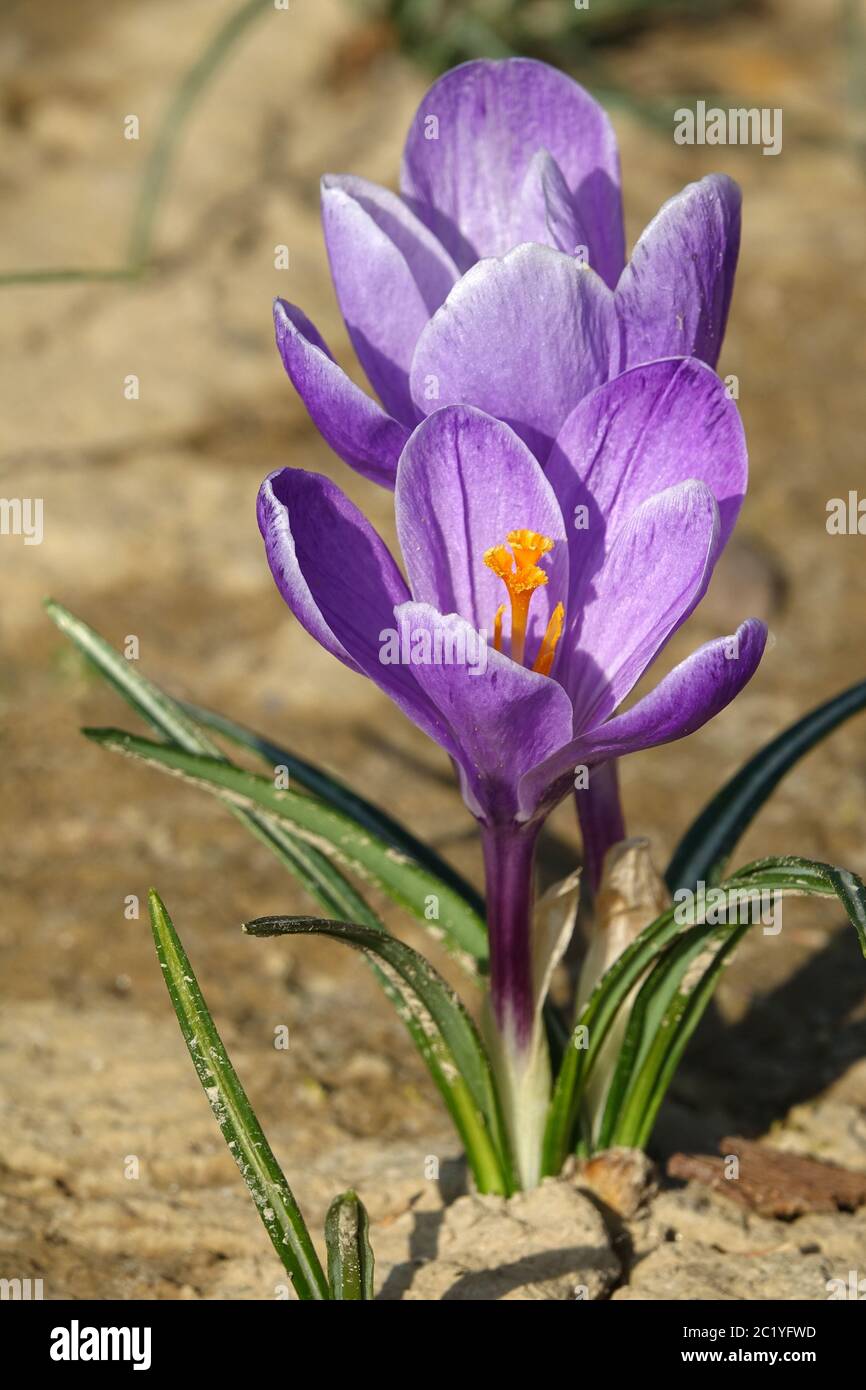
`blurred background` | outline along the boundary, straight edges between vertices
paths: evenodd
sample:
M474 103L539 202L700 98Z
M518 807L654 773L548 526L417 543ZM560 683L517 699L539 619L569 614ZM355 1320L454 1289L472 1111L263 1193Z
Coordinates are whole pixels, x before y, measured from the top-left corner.
M826 506L864 481L864 226L866 222L866 6L859 0L599 0L580 12L567 0L365 0L260 0L82 0L66 8L8 0L0 6L3 231L0 270L2 494L44 498L44 543L2 537L3 845L0 1274L44 1276L48 1297L272 1297L275 1263L188 1065L144 922L124 918L124 898L157 885L175 919L226 1042L296 1190L314 1218L337 1185L356 1185L384 1224L416 1200L424 1155L456 1151L420 1063L362 963L333 945L243 940L239 921L269 911L312 910L282 870L215 802L85 744L79 724L131 724L125 709L85 670L39 609L51 593L118 644L137 635L141 669L175 693L222 710L334 770L479 879L477 843L443 757L370 686L335 663L292 621L273 588L254 520L255 491L267 471L289 463L331 473L391 536L391 500L330 456L285 377L272 342L272 296L299 301L352 374L355 369L330 285L317 208L320 174L349 171L394 187L404 133L428 83L445 66L475 56L534 54L567 69L608 104L620 140L629 244L667 197L710 170L729 172L744 188L743 248L721 372L737 375L753 475L740 525L706 600L656 671L753 613L769 621L774 641L756 678L735 706L687 742L630 759L622 775L631 833L649 836L660 870L691 816L750 753L805 710L866 674L865 537L827 535ZM831 906L793 905L779 938L748 937L720 990L718 1011L695 1040L657 1132L657 1154L782 1125L809 1150L866 1165L866 972L853 935ZM855 720L787 779L742 846L741 859L792 851L866 871L866 725ZM695 103L783 108L783 152L674 145L673 110ZM573 869L580 845L568 806L555 815L541 855L545 883ZM290 1051L273 1050L277 1025L290 1026ZM289 247L289 269L275 270L276 246ZM124 1177L127 1156L140 1158L139 1180ZM123 138L128 116L138 117L139 139ZM139 399L123 395L130 374L139 377Z

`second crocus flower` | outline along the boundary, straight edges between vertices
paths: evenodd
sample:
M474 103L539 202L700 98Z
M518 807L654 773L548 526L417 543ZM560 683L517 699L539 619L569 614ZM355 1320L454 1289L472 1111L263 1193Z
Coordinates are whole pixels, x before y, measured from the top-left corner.
M327 443L351 466L383 486L394 487L398 459L412 428L445 404L468 403L508 421L544 464L559 429L583 395L630 366L669 355L691 355L715 366L724 334L741 236L738 186L722 175L709 175L672 198L647 227L625 264L619 160L613 129L600 104L565 74L531 59L468 62L443 76L422 100L405 143L399 194L352 175L328 175L322 182L323 225L335 290L355 351L381 405L342 373L318 332L299 308L281 301L276 308L277 342L287 371ZM544 354L545 371L528 382L525 365Z

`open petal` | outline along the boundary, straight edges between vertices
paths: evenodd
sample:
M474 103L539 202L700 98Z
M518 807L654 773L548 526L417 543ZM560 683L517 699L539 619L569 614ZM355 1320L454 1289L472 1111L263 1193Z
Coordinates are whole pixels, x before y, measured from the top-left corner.
M734 634L706 643L682 662L651 691L630 709L595 730L586 740L587 760L593 762L669 742L695 732L728 705L753 676L763 655L767 637L767 625L756 619L747 619Z
M702 646L679 665L633 707L574 740L524 777L520 788L521 803L533 808L544 798L563 794L571 779L574 766L583 765L590 768L632 752L677 740L694 732L723 710L748 683L761 661L767 638L766 625L755 619L748 619L730 636L718 638Z
M500 61L483 60L462 64L439 79L423 98L409 132L403 158L401 189L422 217L449 250L462 271L479 258L504 255L511 247L512 213L531 159L540 150L547 150L560 167L590 241L590 260L608 284L614 286L623 264L623 232L618 153L614 133L606 113L586 91L557 69L531 59L517 58Z
M276 341L285 369L322 436L339 457L368 479L389 488L394 486L397 462L409 432L352 382L336 363L319 333L301 310L283 300L276 300L274 309Z
M322 217L331 270L338 301L359 360L388 411L405 424L413 425L418 417L409 392L408 373L417 338L433 312L440 306L457 277L456 266L435 237L395 194L362 179L346 176L328 176L322 180Z
M589 236L581 222L574 198L557 163L546 150L540 150L530 162L513 211L511 241L511 247L530 242L549 246L571 256L580 256L589 264Z
M545 469L562 507L570 542L570 610L578 613L608 550L637 507L658 492L692 478L704 482L715 496L720 516L720 546L725 544L733 528L747 487L748 463L744 433L737 408L714 372L696 359L669 358L633 368L596 389L576 407L560 431Z
M527 656L533 660L554 607L567 596L568 557L562 516L556 497L535 457L507 425L469 406L444 407L422 423L412 435L399 462L395 501L398 534L413 597L445 613L456 613L490 635L495 611L508 598L503 583L483 561L487 549L505 543L509 531L526 528L553 539L554 551L542 558L541 566L549 575L548 583L534 592L529 611ZM505 634L510 633L510 616L506 609Z
M690 481L670 488L640 505L620 532L595 580L593 595L581 613L578 645L562 654L558 674L574 703L575 732L595 726L612 713L633 687L675 630L684 622L706 590L717 553L718 511L712 494L702 482ZM573 642L571 624L562 641Z
M463 276L419 337L411 372L412 393L419 408L428 414L442 405L466 403L507 421L543 462L559 429L580 399L608 377L611 358L616 353L617 331L612 294L596 274L560 252L537 245L523 245L499 260L482 261Z
M696 356L714 367L718 359L728 315L740 243L741 197L739 186L726 176L713 174L691 184L665 203L638 241L616 288L617 308L622 329L622 367L672 355Z
M416 658L411 668L416 681L455 735L464 798L475 815L491 823L509 823L517 810L517 787L522 774L570 739L572 721L571 703L558 682L531 672L480 642L473 627L455 614L443 615L427 604L406 603L397 610L398 621L406 624Z
M270 475L261 486L258 501L258 520L271 570L281 595L298 620L319 643L349 667L372 678L416 723L454 755L452 735L415 681L409 664L389 659L394 650L395 608L409 599L408 589L385 543L365 517L330 479L303 470L286 468Z

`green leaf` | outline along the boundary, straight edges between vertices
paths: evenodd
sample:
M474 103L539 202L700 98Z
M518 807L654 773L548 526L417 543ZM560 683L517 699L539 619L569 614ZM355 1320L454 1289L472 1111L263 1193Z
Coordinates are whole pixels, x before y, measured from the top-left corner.
M721 878L728 858L740 837L783 777L802 757L847 719L866 708L866 682L860 682L809 713L784 731L761 750L713 797L688 830L675 851L666 874L667 883L672 892L681 887L693 889L700 880L712 885Z
M328 1254L328 1270L332 1299L339 1301L373 1299L374 1257L369 1238L369 1222L366 1210L356 1194L350 1190L334 1199L327 1213L325 1224L325 1236Z
M485 910L483 898L471 884L429 846L415 837L383 810L359 795L341 781L264 737L226 717L185 701L183 707L198 723L211 729L236 744L252 751L271 767L284 765L292 778L309 791L399 851L414 859L465 899L476 913L483 918Z
M645 1147L649 1141L658 1111L688 1043L713 994L723 968L749 927L747 923L739 926L717 941L717 948L706 968L690 986L679 988L671 999L648 1049L642 1066L633 1080L628 1098L623 1105L608 1143L628 1147ZM691 938L693 933L700 937L700 946L706 950L707 938L701 928L695 927L686 934Z
M674 919L674 909L670 908L646 928L626 949L600 979L578 1016L570 1044L566 1049L555 1083L549 1111L543 1147L542 1173L546 1175L557 1175L571 1150L587 1080L621 1006L635 985L650 966L658 952L683 929Z
M697 926L682 933L659 955L640 988L632 1004L622 1044L606 1097L604 1113L592 1147L600 1149L627 1142L620 1137L624 1119L628 1112L636 1077L640 1076L642 1066L658 1041L661 1030L670 1026L668 1012L684 978L700 956L707 951L709 942L721 932L719 928Z
M189 752L205 754L218 760L224 760L219 748L176 701L136 671L134 663L128 661L94 630L53 600L46 600L46 612L60 629L143 719L168 740ZM378 926L379 920L361 895L323 854L273 821L249 811L231 807L232 811L253 835L266 845L327 912Z
M112 687L158 732L190 751L206 752L218 757L219 749L195 724L178 703L135 670L135 663L128 661L91 627L54 600L48 598L43 604L47 614L59 629L88 659Z
M847 869L797 856L766 857L748 864L737 870L722 887L728 889L746 886L761 889L771 889L789 896L813 896L838 897L857 933L862 953L866 957L866 886L858 875Z
M427 1020L428 1036L443 1076L448 1079L452 1097L451 1112L460 1133L479 1191L509 1195L514 1189L512 1166L490 1063L477 1029L455 993L420 954L395 937L357 924L300 917L268 916L246 923L244 930L255 936L294 935L324 935L373 955L403 981L413 1010L421 1010L420 1024Z
M117 730L84 729L85 736L104 747L136 757L195 784L244 809L258 811L289 825L293 832L364 879L378 886L414 914L428 928L432 925L427 910L434 900L439 913L434 923L448 945L455 946L477 960L485 959L487 946L485 924L460 896L415 862L360 827L349 818L309 796L277 788L269 780L228 763L161 744Z
M723 967L749 928L761 921L762 900L750 896L770 892L780 895L838 897L856 930L862 953L866 956L866 887L854 873L821 863L789 856L759 860L740 869L717 889L725 895L728 922L696 923L664 950L643 985L632 1008L622 1056L609 1098L599 1145L644 1146L648 1141L660 1106L686 1046L709 1001ZM688 981L689 967L709 949L711 960ZM634 1049L635 1037L640 1039L639 1051Z
M178 936L157 892L149 891L149 908L157 953L174 1009L198 1076L231 1153L253 1199L261 1219L300 1299L305 1300L327 1300L330 1296L327 1281L301 1213L277 1161L270 1148L220 1038Z
M616 1143L645 1141L664 1093L688 1039L708 1002L722 964L738 941L741 924L698 923L694 928L677 922L673 906L645 928L602 977L580 1014L555 1084L544 1142L544 1174L558 1173L571 1147L587 1083L609 1031L635 985L645 981L633 1007L637 1009L631 1030L627 1029L614 1096L604 1120L606 1138ZM722 891L772 889L787 895L815 895L839 898L858 934L861 950L866 956L866 885L850 871L794 856L759 860L740 869L718 888ZM715 936L724 954L714 960L688 991L678 989L686 969ZM675 988L664 985L670 969Z
M390 850L399 857L414 843L424 852L420 864L430 870L430 895L439 896L443 882L464 924L463 934L450 934L447 922L420 917L428 931L440 935L472 976L487 963L487 939L481 900L432 850L412 838L391 820L337 782L224 717L202 710L202 724L189 712L196 707L182 705L145 678L95 630L53 600L45 600L46 613L133 709L161 735L188 753L200 753L232 766L203 727L204 722L235 742L254 749L272 765L282 762L294 771L302 785L310 785L315 773L317 790L350 820L357 810L370 828L379 817L392 836L379 839L385 853ZM321 849L257 812L230 806L237 818L279 858L281 862L331 914L380 926L377 915ZM437 865L444 867L449 877L440 881L435 875ZM393 839L403 834L403 850ZM378 885L390 891L383 881Z
M189 711L140 674L92 628L51 599L45 605L53 621L142 718L166 738L189 752L206 754L220 761L228 761ZM331 917L357 922L371 928L385 930L381 920L358 891L324 853L270 817L229 805L231 811L255 837L264 843ZM394 981L383 972L371 956L365 958L378 982L405 1025L459 1131L460 1098L454 1094L447 1070L443 1071L437 1052ZM239 727L217 715L206 715L211 727L228 736L237 735L234 741L251 745L246 737L240 738ZM283 763L290 755L262 741L261 754ZM473 976L477 973L471 958L461 957L461 961Z

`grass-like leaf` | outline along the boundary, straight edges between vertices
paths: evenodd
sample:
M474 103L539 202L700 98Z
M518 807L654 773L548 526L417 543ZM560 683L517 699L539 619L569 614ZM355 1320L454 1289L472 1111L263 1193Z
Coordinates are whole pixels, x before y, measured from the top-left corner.
M543 1172L558 1173L573 1143L587 1082L614 1021L634 987L643 981L632 1010L603 1123L604 1142L646 1144L659 1106L687 1042L707 1004L724 963L751 922L681 924L671 906L644 930L603 975L581 1012L555 1084L544 1142ZM794 856L759 860L740 869L718 888L727 893L768 889L787 895L838 897L857 933L861 950L866 956L866 885L850 871ZM715 940L719 948L703 972L698 971L687 988L680 987L689 968Z
M483 899L476 889L431 847L413 835L379 807L362 797L340 780L270 740L221 714L184 701L183 709L193 717L198 725L207 727L237 745L252 751L270 767L285 766L292 779L335 809L342 812L398 851L414 859L465 899L476 913L483 917L485 910Z
M783 777L799 760L847 719L866 708L866 682L860 682L807 714L775 738L746 763L711 800L689 828L674 853L666 874L667 883L672 892L679 888L694 889L698 882L715 883L721 879L728 859L740 837Z
M327 1300L330 1296L328 1284L305 1223L290 1188L258 1122L217 1031L179 938L157 892L150 890L149 906L156 951L180 1026L198 1076L228 1146L256 1206L261 1220L301 1300Z
M104 678L158 734L186 751L224 760L219 748L175 700L142 675L95 630L53 600L45 603L47 614ZM377 925L379 920L362 896L329 859L314 847L271 820L242 808L230 807L238 820L277 857L282 864L329 913Z
M593 1147L599 1149L626 1142L619 1137L635 1091L641 1089L637 1081L648 1056L659 1043L661 1031L670 1027L669 1010L680 989L685 977L724 929L702 926L683 931L662 951L649 971L632 1004L623 1040L607 1093L604 1111L598 1132L593 1138Z
M234 767L210 737L204 719L213 729L258 752L273 766L286 765L303 785L308 785L350 821L358 811L361 827L369 830L384 854L411 858L410 845L419 845L425 854L418 862L429 871L429 886L420 920L452 949L471 975L486 964L487 942L481 900L452 869L444 880L436 876L436 865L447 867L434 852L404 832L402 849L396 842L402 828L332 778L221 716L202 711L202 723L192 713L195 707L182 705L142 675L96 631L54 600L45 601L46 613L106 680L158 734L184 751L203 755ZM247 829L263 842L329 914L377 926L382 924L364 898L336 867L332 856L285 825L229 802L230 808ZM430 920L426 898L440 896L437 884L456 905L458 918L466 925L462 934L451 935L447 921ZM377 816L384 819L386 834L379 837L374 828ZM389 892L388 884L380 879L378 886Z
M145 721L169 742L184 750L227 762L203 725L207 722L211 728L251 748L259 738L218 715L206 713L200 724L192 707L182 705L146 678L90 626L51 599L45 605L51 619L107 681ZM232 804L228 807L244 826L269 849L331 917L356 922L372 929L385 930L380 918L328 855L274 819ZM379 984L401 1018L460 1133L461 1097L453 1091L453 1068L443 1066L438 1053L392 976L385 973L370 954L365 958ZM369 813L368 825L375 820L376 807L351 798L355 795L324 777L312 786L314 768L291 759L291 755L261 739L255 749L273 765L288 764L292 775L348 811L366 806ZM474 957L461 952L460 961L475 975ZM297 776L299 767L303 768L306 780ZM458 882L454 889L463 896Z
M606 1141L612 1145L645 1147L649 1141L658 1111L679 1064L686 1046L707 1006L718 983L721 972L751 924L738 924L725 934L717 931L709 936L715 947L706 966L691 983L685 982L672 995L646 1050L642 1066L635 1072ZM705 928L693 927L685 935L697 948L697 956L707 949L708 937ZM656 968L661 969L664 955Z
M844 908L857 933L862 954L866 957L866 886L861 878L853 872L840 867L798 856L766 857L741 867L721 886L726 889L752 888L773 890L788 896L813 896L836 897Z
M704 947L714 936L719 943L702 973L673 993L632 1076L614 1128L608 1136L609 1143L644 1146L648 1141L660 1106L686 1046L711 997L721 970L746 932L754 923L754 915L748 912L746 922L739 920L740 912L735 908L738 919L723 926L695 926L687 935L703 940ZM742 867L719 887L733 903L735 894L769 892L786 896L837 897L856 931L862 955L866 956L866 887L856 874L838 867L794 856L762 859ZM657 964L656 971L663 971L674 947L669 947ZM640 993L649 988L649 979Z
M620 1008L635 985L651 965L658 952L682 929L674 919L674 909L670 908L646 928L622 953L599 981L578 1016L570 1045L566 1048L553 1090L543 1145L543 1174L557 1175L572 1147L586 1083L605 1040Z
M369 1223L366 1209L355 1193L350 1190L334 1199L327 1213L325 1224L325 1234L328 1256L328 1272L332 1299L339 1301L371 1300L374 1295L374 1257L369 1238Z
M490 1062L476 1027L455 993L423 956L395 937L354 924L303 917L267 916L245 924L245 931L255 936L296 935L324 935L372 955L403 982L400 987L427 1033L442 1072L449 1080L453 1106L452 1113L465 1148L479 1191L508 1195L514 1188L512 1165Z
M429 928L432 924L448 942L478 960L486 955L486 929L483 922L457 893L415 862L360 827L348 817L312 797L276 787L272 781L231 764L112 729L84 729L85 735L104 747L130 755L203 788L242 809L257 811L288 825L293 833L389 894Z

